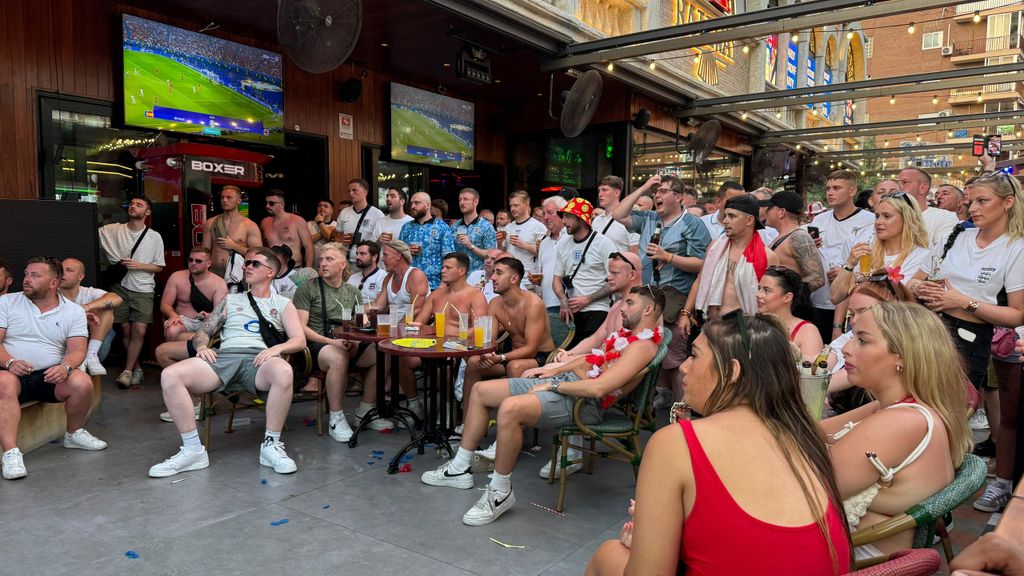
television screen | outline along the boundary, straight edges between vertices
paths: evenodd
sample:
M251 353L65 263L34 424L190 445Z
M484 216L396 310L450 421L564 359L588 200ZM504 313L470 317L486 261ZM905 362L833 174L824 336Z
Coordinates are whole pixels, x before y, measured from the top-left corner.
M282 55L125 14L123 18L123 60L124 118L125 125L283 146L284 104Z
M399 84L391 83L391 159L470 170L474 168L474 104L468 102Z

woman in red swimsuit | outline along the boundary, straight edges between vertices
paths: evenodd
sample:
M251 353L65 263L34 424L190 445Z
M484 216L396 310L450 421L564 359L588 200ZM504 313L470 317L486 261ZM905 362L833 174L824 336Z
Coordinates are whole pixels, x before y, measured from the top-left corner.
M706 417L662 428L649 440L638 477L634 524L625 526L621 539L603 543L588 567L587 575L638 575L673 574L729 576L756 573L772 574L837 575L850 571L850 542L830 461L819 430L799 399L799 376L786 333L776 320L760 314L743 318L732 315L708 323L694 343L691 357L682 365L687 403Z

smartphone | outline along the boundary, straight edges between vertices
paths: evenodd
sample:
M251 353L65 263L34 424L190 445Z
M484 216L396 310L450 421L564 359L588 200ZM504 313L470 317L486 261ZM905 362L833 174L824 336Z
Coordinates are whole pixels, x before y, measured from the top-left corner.
M997 158L1001 152L1001 135L989 135L985 141L985 147L988 152L988 155L993 158Z
M814 226L808 226L807 230L811 237L815 239L819 239L820 233L819 228Z
M986 139L983 135L977 134L973 135L972 152L972 156L979 157L983 155L986 147L987 146Z

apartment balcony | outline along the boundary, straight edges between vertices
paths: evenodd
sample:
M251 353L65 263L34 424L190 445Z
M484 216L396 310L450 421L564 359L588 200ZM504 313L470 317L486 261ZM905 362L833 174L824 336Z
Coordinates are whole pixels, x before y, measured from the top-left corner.
M959 105L1010 100L1015 100L1021 98L1019 82L1009 82L978 87L955 89L951 89L948 101L949 105Z
M952 45L953 54L949 61L953 64L974 64L983 63L988 58L1020 54L1024 45L1024 37L1018 34L986 38L977 38L969 40L954 40Z
M1002 7L1018 4L1018 0L984 0L982 1L965 3L957 5L955 14L958 16L963 15L972 15L976 11L982 12Z

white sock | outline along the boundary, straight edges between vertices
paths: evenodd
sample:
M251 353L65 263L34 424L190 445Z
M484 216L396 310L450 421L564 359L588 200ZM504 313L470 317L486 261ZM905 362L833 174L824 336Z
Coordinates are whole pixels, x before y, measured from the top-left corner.
M280 441L281 431L275 432L268 429L265 432L265 440L271 440L276 443Z
M181 434L184 448L186 452L194 453L202 451L203 447L200 441L198 430L193 430L193 431Z
M459 446L456 454L452 461L451 466L455 471L465 471L471 467L472 461L473 451L466 449L461 446Z
M511 489L510 474L501 474L495 471L491 477L490 486L492 490L502 494L507 494Z
M336 411L329 411L329 421L332 423L338 422L339 420L343 420L345 417L343 410Z
M363 402L361 401L358 408L357 413L361 413L364 414L376 406L372 403Z
M87 351L88 356L98 356L98 353L102 345L102 340L89 339Z

